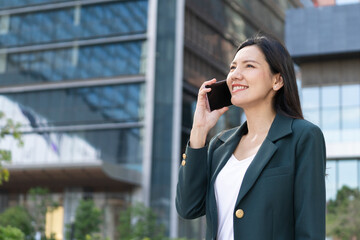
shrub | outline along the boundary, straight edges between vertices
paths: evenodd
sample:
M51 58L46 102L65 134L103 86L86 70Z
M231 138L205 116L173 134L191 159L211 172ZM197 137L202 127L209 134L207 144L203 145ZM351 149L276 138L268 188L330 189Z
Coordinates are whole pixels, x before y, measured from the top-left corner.
M9 226L5 227L0 226L0 239L3 240L24 240L25 236L23 232L19 229L14 227Z
M32 225L32 220L27 210L23 207L19 206L14 206L16 207L11 207L7 209L1 214L0 215L0 226L10 226L16 228L17 228L23 232L26 236L33 236L34 234L34 229Z

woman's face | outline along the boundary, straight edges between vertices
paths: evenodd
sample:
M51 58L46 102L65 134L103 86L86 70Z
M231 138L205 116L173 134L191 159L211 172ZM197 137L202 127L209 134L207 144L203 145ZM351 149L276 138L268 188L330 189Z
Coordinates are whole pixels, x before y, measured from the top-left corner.
M276 83L276 76L280 74L272 74L269 66L260 48L255 45L251 45L243 48L237 52L230 66L230 70L227 77L227 83L232 96L231 101L234 105L244 108L257 106L260 104L270 104L271 107L272 100L275 95L275 91L273 88Z

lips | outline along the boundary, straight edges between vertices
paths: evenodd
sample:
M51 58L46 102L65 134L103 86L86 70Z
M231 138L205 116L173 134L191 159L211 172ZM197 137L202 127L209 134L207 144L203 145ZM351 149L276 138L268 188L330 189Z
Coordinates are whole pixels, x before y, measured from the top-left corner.
M233 84L232 87L232 92L235 92L245 90L249 88L248 86L237 84Z

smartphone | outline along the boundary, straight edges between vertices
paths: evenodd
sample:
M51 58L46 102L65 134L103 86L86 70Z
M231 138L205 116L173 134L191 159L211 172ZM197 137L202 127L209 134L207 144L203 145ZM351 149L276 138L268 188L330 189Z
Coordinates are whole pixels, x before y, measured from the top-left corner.
M232 105L231 100L231 94L227 85L226 80L221 80L211 85L207 85L204 87L213 89L211 91L207 93L208 100L210 108L211 111L222 108L223 107Z

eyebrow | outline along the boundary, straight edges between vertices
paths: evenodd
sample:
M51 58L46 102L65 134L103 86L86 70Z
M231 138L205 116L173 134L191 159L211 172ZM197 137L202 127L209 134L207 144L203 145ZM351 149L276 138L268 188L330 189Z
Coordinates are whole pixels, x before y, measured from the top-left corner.
M243 61L242 62L242 63L246 63L251 62L256 63L260 65L260 63L254 60L245 60ZM230 66L234 65L235 64L237 63L234 61L232 62L231 62Z

